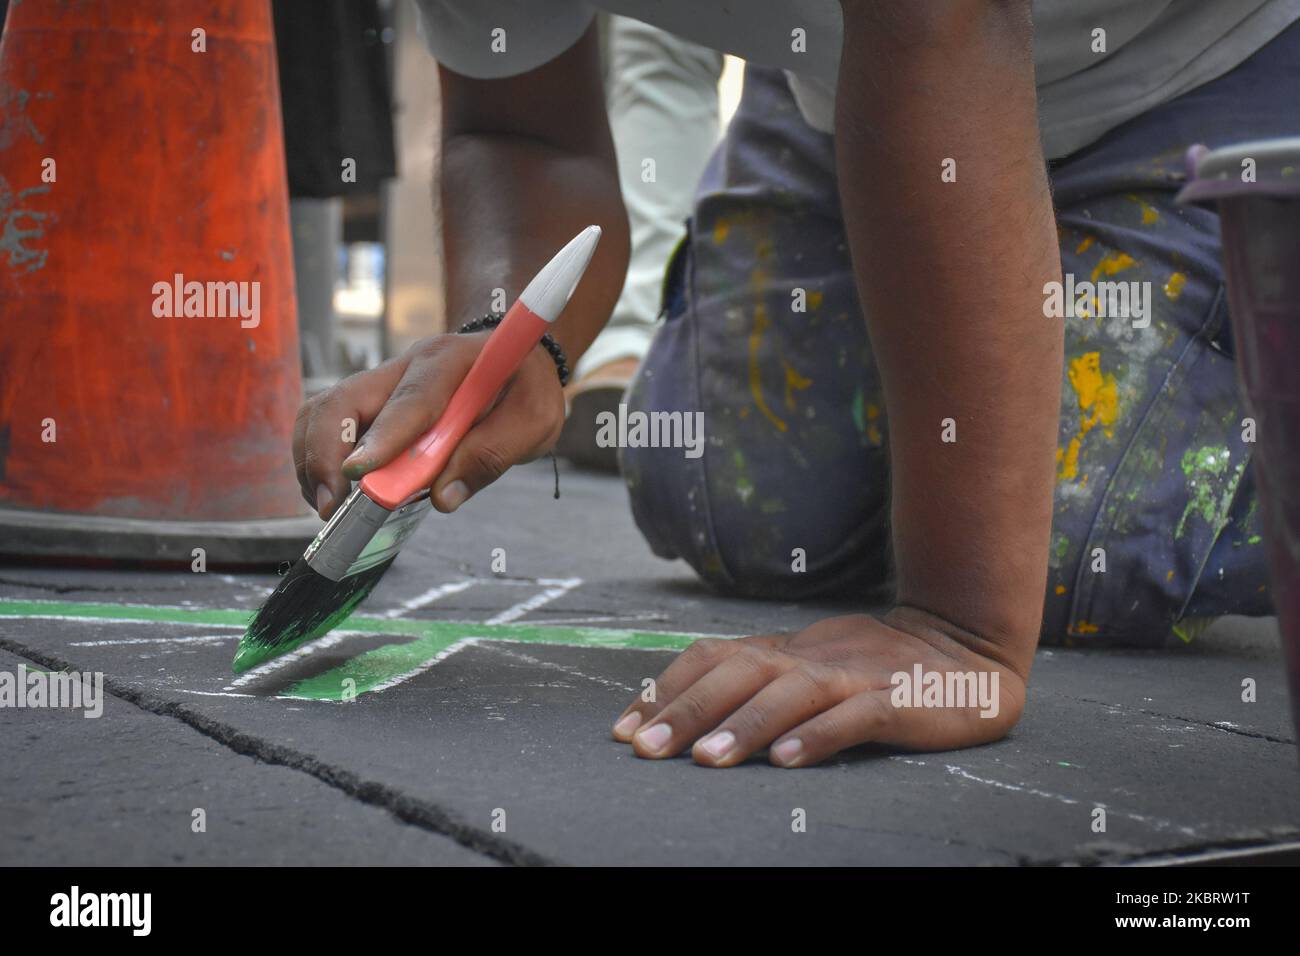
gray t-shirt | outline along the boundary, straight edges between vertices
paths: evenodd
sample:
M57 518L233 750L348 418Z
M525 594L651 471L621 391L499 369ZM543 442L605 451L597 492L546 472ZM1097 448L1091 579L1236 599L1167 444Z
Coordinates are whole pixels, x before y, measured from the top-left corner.
M1125 121L1231 70L1300 16L1300 0L1032 0L1041 137L1048 159L1069 155ZM805 121L823 132L832 132L834 95L842 38L839 0L415 0L421 12L421 28L432 53L447 69L475 78L502 78L532 70L564 52L583 34L597 8L648 22L699 44L785 71Z

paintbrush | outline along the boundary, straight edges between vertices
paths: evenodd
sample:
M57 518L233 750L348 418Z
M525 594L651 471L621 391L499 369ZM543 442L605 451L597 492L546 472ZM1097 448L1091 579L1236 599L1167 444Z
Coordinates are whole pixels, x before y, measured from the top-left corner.
M231 667L237 674L322 636L346 619L381 579L405 541L432 509L428 491L471 426L494 400L567 303L590 261L602 231L592 224L570 241L532 280L490 336L436 424L397 459L365 476L266 600L242 638Z

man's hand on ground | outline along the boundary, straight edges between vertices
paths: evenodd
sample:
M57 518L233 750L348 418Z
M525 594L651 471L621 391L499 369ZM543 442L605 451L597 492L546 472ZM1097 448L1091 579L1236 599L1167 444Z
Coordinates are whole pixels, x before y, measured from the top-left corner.
M916 750L946 750L990 742L1003 737L1018 720L1024 705L1027 674L987 655L996 648L974 639L956 640L951 629L919 610L899 608L881 619L860 614L827 619L796 633L735 639L703 639L692 644L655 681L655 702L636 701L616 722L613 735L646 758L672 757L691 746L695 762L712 767L735 766L766 746L773 765L799 768L820 762L848 747L870 742ZM902 671L911 678L918 662L924 674L985 673L984 686L994 687L992 675L997 673L995 715L982 716L978 700L967 699L968 706L902 707L893 705L891 676Z

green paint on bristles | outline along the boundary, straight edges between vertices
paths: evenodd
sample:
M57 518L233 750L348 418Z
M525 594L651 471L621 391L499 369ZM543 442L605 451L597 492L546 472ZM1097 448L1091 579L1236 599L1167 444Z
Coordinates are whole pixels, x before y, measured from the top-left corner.
M254 635L255 617L241 641L231 665L234 673L239 674L251 669L271 659L290 652L310 641L322 637L347 619L355 609L369 594L368 590L356 594L319 624L297 637L274 643L258 640Z
M234 673L242 673L270 659L290 652L308 642L322 637L349 617L358 604L367 597L393 562L395 556L335 581L316 572L305 559L300 559L282 578L254 617L241 641L232 664Z

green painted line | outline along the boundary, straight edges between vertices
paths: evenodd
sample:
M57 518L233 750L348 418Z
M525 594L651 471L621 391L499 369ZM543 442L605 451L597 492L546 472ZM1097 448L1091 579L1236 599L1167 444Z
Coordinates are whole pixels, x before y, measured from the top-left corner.
M250 612L240 610L194 609L145 605L33 601L0 601L0 616L60 618L77 618L136 621L154 621L172 623L208 625L221 625L246 627L251 616Z
M508 625L485 625L437 621L423 623L424 636L408 642L390 644L365 652L326 672L295 684L283 696L341 700L346 689L351 695L359 695L429 664L456 644L467 638L588 647L656 649L674 650L686 648L696 637L681 634L621 631L604 629Z
M663 632L515 624L491 625L469 622L405 620L354 615L339 629L355 633L412 637L410 641L392 643L367 651L324 673L297 683L284 696L308 699L341 700L345 693L359 695L427 665L464 638L589 647L681 650L694 641L698 635ZM249 611L67 602L0 601L0 617L141 621L180 624L246 626L252 616Z

